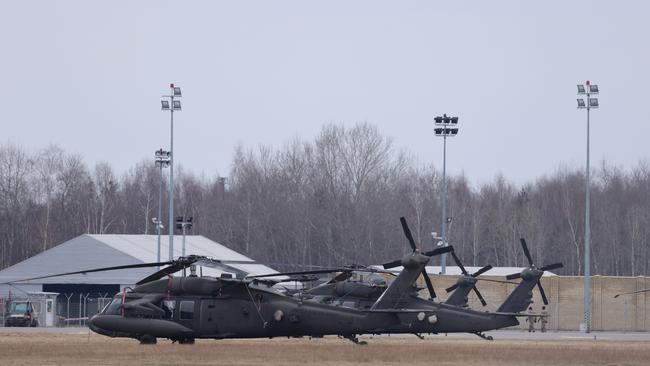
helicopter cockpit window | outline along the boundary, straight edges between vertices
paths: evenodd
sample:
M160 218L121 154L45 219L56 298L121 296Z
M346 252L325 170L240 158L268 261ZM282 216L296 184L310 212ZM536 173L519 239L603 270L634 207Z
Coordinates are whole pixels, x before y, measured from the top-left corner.
M185 320L189 320L193 319L194 309L194 301L181 301L180 304L180 319Z
M119 299L113 299L104 309L101 313L108 315L118 315L120 314L121 304L121 300Z

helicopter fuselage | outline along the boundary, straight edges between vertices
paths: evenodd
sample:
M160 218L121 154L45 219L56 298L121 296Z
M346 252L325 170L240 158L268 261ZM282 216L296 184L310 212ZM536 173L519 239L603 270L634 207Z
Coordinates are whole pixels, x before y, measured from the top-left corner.
M97 333L109 336L139 338L143 336L161 337L176 340L202 338L236 338L291 337L337 335L346 337L361 334L397 333L439 333L483 331L518 324L516 317L479 312L438 303L415 297L409 300L412 305L407 308L395 310L363 310L308 301L299 297L286 296L272 289L239 280L195 277L179 277L168 280L159 280L137 287L131 292L116 295L112 303L90 320L90 328Z

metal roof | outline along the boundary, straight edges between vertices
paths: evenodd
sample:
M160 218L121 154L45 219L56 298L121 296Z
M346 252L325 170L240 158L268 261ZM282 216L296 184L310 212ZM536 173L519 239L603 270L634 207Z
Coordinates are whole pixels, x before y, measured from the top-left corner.
M65 242L57 246L0 271L0 282L16 281L20 279L112 266L156 262L157 252L157 235L95 235L85 234ZM199 235L186 236L186 254L194 254L222 260L250 261L252 264L232 264L231 266L253 274L261 274L276 273L276 271L220 244ZM117 284L128 285L136 282L154 272L155 268L134 269L111 271L65 276L31 281L26 283L40 284L45 283L74 284ZM168 260L168 236L161 236L161 261ZM182 236L174 236L174 257L180 256L182 252ZM219 276L221 271L211 268L203 267L202 274L210 276Z

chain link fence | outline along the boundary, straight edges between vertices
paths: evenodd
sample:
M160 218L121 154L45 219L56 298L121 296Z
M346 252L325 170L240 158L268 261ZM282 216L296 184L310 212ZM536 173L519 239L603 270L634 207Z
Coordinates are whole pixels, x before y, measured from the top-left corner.
M86 326L89 318L98 313L112 300L112 294L106 293L61 293L54 300L54 305L55 309L53 322L55 326L63 327L70 326ZM40 298L30 298L26 296L15 296L13 297L0 297L0 326L5 326L5 321L8 316L11 302L29 300L39 320L38 322L41 327L46 324L43 311L47 306L45 300Z

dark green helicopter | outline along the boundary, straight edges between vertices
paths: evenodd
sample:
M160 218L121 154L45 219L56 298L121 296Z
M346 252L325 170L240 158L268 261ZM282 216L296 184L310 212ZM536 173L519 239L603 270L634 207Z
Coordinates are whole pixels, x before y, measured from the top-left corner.
M403 269L367 310L332 305L315 301L306 301L303 297L281 293L273 287L278 281L261 278L246 277L226 262L197 256L182 257L172 261L110 267L60 274L48 277L132 268L168 266L140 281L133 289L117 294L109 305L89 320L89 328L97 333L112 337L127 337L137 339L142 343L155 343L157 338L166 338L183 343L193 343L195 339L299 337L318 337L336 335L359 344L358 335L369 334L420 334L464 332L480 335L485 331L519 325L517 317L530 315L522 313L532 301L532 289L537 285L544 294L539 280L545 270L563 267L561 262L536 269L524 241L521 242L531 267L508 277L522 280L496 312L483 312L421 298L413 290L414 283L422 273L434 253L415 250L400 261ZM195 265L223 268L236 274L236 279L226 275L219 278L197 277L192 270L189 277L174 277L170 274ZM452 251L453 247L439 248L436 253Z
M381 271L374 267L352 266L342 270L333 278L317 286L303 290L294 289L289 286L285 288L287 293L298 294L308 301L316 301L333 305L350 307L360 309L369 309L383 293L387 287L386 279L380 274L387 274L395 276L394 272L388 271ZM491 265L484 266L472 274L468 273L458 257L452 250L451 254L462 274L454 285L445 290L452 293L443 303L464 307L468 306L468 296L472 289L483 306L488 305L476 286L478 280L493 282L513 284L518 283L477 277L493 268ZM435 300L437 296L425 268L421 274L428 287L421 288L414 285L411 293L416 294L421 290L428 289L430 300ZM292 272L291 274L303 277L290 278L292 280L312 282L319 279L310 276L324 272L322 271ZM417 250L413 237L404 218L400 218L404 232L413 251ZM383 269L387 270L401 265L401 259L383 264ZM426 252L425 255L434 256L448 251L443 249ZM271 277L277 275L263 275L254 277ZM324 271L329 274L331 270Z

